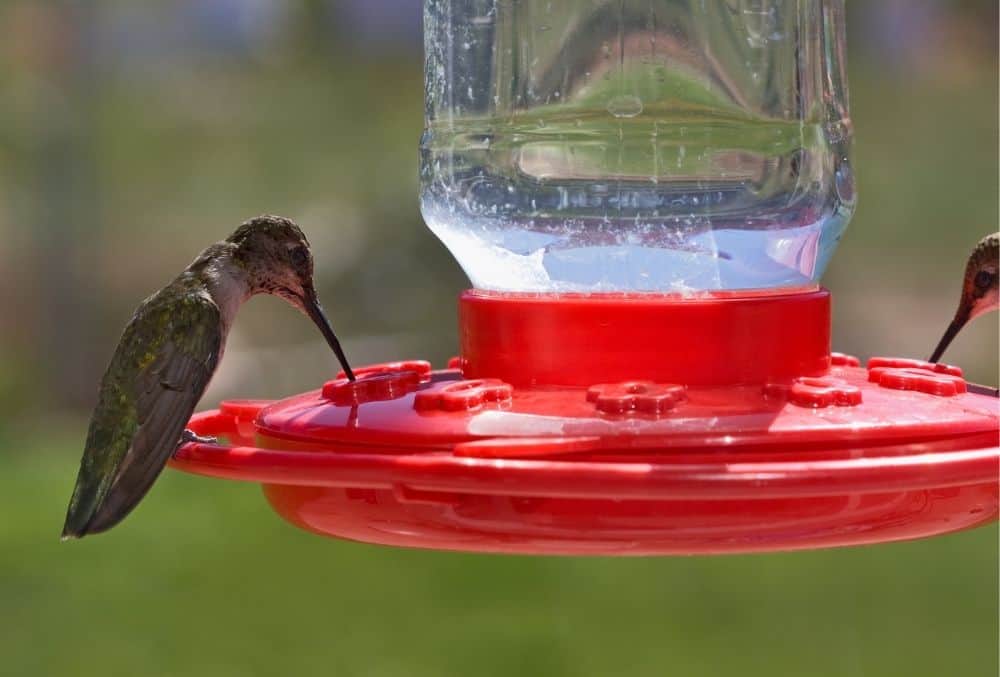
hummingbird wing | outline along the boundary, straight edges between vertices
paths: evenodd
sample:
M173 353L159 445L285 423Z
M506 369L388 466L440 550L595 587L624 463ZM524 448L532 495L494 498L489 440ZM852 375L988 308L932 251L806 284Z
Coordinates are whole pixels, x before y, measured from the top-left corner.
M219 309L207 294L167 293L169 288L151 298L142 306L126 329L102 383L100 400L93 415L78 479L67 517L63 537L74 537L104 531L120 522L143 498L177 447L183 430L215 371L222 349L222 335Z

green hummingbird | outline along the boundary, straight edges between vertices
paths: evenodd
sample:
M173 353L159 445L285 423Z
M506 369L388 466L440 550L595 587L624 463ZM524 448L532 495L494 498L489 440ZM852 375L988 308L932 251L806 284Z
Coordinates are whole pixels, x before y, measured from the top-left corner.
M928 361L937 362L960 330L971 320L983 314L997 309L1000 302L998 295L998 285L1000 262L1000 233L994 233L981 239L970 256L966 267L959 306L952 320Z
M142 302L126 327L100 385L99 400L91 418L85 448L62 534L63 540L105 531L120 522L141 500L182 441L214 441L194 435L185 426L223 356L226 338L241 304L256 294L266 293L281 297L303 312L316 324L339 360L349 380L355 377L319 302L313 284L313 262L309 244L299 227L289 219L267 215L246 221L227 239L209 246L172 282Z

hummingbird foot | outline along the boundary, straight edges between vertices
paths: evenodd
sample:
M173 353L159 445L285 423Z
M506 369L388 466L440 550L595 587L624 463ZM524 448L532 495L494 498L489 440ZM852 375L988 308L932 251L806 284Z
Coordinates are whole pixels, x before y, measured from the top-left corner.
M215 437L207 436L201 436L197 434L189 429L185 429L182 434L178 446L187 443L213 444L217 444L219 440Z

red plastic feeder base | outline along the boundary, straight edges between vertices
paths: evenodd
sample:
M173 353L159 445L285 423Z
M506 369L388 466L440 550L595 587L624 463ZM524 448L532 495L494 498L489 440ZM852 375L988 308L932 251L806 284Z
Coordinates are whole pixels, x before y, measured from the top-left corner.
M360 368L356 383L337 377L319 390L276 402L238 401L195 416L190 425L198 433L225 437L232 446L186 443L172 465L197 474L259 482L274 509L288 521L319 534L388 545L485 552L590 555L658 555L770 551L853 545L925 537L973 527L998 519L1000 405L995 397L971 392L958 368L911 360L875 358L863 369L854 358L829 353L829 293L813 290L785 296L706 295L695 299L645 295L557 296L466 293L459 304L463 355L445 370L433 371L426 361L403 362Z

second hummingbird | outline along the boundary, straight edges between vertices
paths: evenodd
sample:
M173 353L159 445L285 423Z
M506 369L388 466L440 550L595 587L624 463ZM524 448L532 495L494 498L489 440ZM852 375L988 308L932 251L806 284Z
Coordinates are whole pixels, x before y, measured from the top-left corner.
M959 305L952 320L929 359L930 362L938 362L941 357L954 338L969 321L985 313L997 310L1000 305L1000 296L998 290L1000 279L1000 233L993 233L982 238L971 253L966 266Z
M185 427L223 355L226 338L241 304L257 293L266 293L281 297L308 315L324 336L350 380L355 377L318 300L313 284L313 259L304 233L290 220L275 216L260 216L244 223L228 238L207 248L171 283L142 302L127 326L101 383L98 402L91 419L85 448L63 531L64 540L104 531L119 523L144 496L183 439L199 439Z

